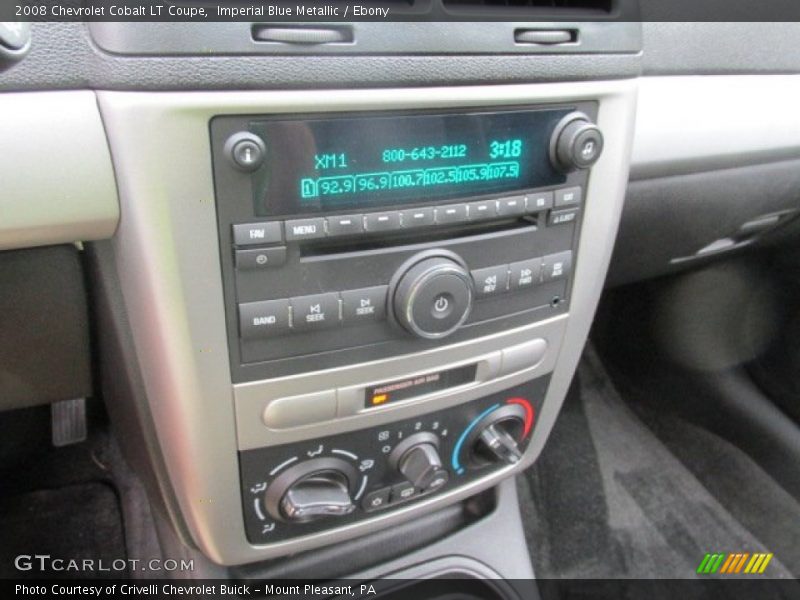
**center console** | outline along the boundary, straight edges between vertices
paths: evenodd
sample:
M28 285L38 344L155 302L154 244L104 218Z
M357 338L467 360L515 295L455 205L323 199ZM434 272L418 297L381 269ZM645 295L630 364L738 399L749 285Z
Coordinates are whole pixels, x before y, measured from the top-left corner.
M210 125L221 263L234 394L242 415L238 418L243 505L248 541L270 543L357 522L465 486L490 471L518 463L527 446L547 387L548 376L441 410L441 398L538 365L554 341L539 337L459 364L386 381L369 381L306 393L288 384L273 398L274 386L249 382L405 355L535 323L568 313L570 284L589 169L601 156L604 136L593 122L598 111L595 101L494 109L361 113L357 115L292 115L216 116ZM412 415L372 427L372 416L391 414L401 407L413 407ZM368 427L338 434L340 425Z
M241 564L334 544L404 523L493 487L536 460L556 418L586 338L609 262L626 180L635 91L631 80L601 82L450 88L272 92L156 93L99 92L98 96L118 171L123 215L113 251L148 402L141 407L153 424L152 451L162 457L161 488L176 528L216 563Z

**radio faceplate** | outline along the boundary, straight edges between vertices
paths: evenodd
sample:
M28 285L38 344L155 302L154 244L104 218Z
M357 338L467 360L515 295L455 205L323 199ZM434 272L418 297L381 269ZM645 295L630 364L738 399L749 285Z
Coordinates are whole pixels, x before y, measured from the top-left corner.
M223 116L212 119L211 132L221 256L233 382L245 382L385 358L488 335L567 312L588 171L561 172L551 164L552 137L563 118L577 110L595 118L596 104L583 102L563 106L530 107L498 110L383 113L318 117ZM440 260L439 271L416 281L416 265L426 259ZM441 172L453 179L451 183L436 183ZM418 177L419 185L409 185L406 176ZM434 335L425 335L425 327L412 326L424 322ZM322 184L335 182L337 191Z

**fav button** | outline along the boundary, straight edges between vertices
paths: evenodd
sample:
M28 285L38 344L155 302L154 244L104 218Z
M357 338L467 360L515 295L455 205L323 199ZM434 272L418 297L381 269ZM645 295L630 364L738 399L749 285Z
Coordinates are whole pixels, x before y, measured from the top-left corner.
M323 294L290 298L292 313L292 328L299 331L315 330L333 327L339 324L339 301L337 292Z
M240 246L249 245L277 243L282 241L282 228L280 222L276 222L237 224L233 225L233 231L234 243Z
M343 322L347 325L352 325L364 321L384 320L386 316L386 308L387 286L378 286L341 292L342 304L342 314Z
M507 265L501 265L472 271L472 276L475 282L476 296L481 297L492 296L506 292L508 287L508 269Z

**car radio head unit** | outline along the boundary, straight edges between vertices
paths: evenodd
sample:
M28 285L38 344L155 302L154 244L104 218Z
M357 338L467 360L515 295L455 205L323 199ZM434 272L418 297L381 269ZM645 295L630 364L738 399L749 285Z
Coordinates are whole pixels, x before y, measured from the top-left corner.
M288 375L421 351L436 345L482 337L568 311L573 256L576 251L588 171L602 150L603 136L594 124L596 102L570 104L489 109L301 115L217 116L211 122L212 153L232 371L235 383Z
M504 193L564 183L566 177L549 162L547 143L554 126L570 111L562 109L436 114L406 114L298 119L273 118L250 121L247 129L264 142L263 162L253 175L254 212L259 216L282 216L294 214L376 209L473 196Z

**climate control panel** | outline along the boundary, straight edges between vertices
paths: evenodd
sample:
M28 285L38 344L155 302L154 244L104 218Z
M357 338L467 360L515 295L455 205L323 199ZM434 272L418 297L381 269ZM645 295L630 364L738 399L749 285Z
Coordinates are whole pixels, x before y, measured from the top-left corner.
M394 510L436 494L445 494L490 473L518 462L529 443L549 380L547 376L468 403L387 425L280 446L240 452L243 507L247 538L252 544L265 544L305 535L370 518L382 512Z

